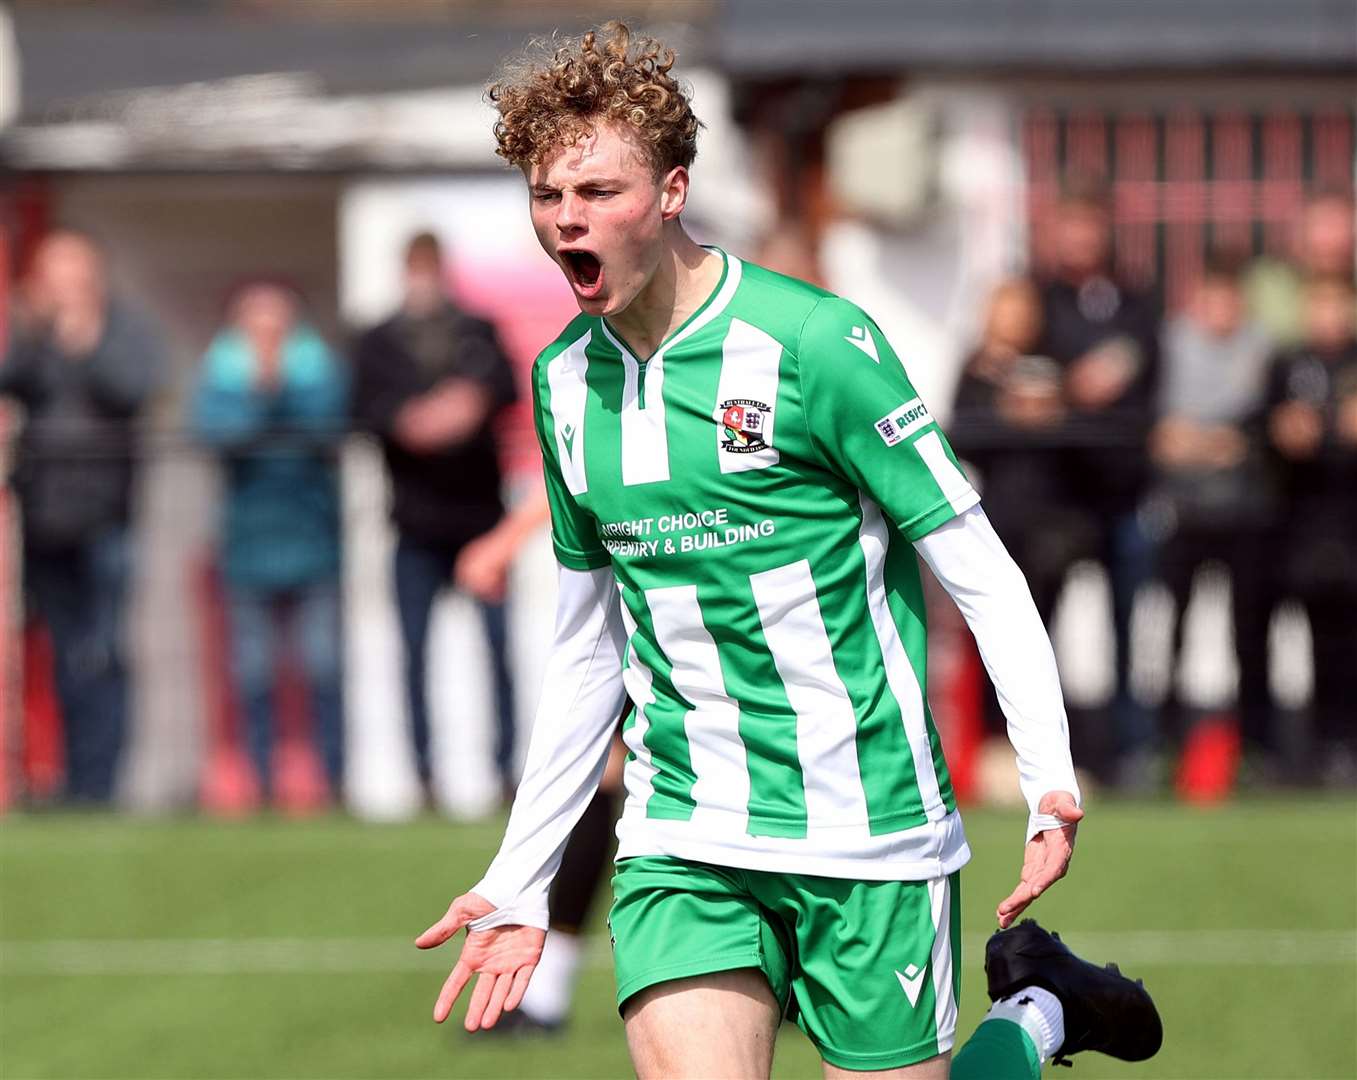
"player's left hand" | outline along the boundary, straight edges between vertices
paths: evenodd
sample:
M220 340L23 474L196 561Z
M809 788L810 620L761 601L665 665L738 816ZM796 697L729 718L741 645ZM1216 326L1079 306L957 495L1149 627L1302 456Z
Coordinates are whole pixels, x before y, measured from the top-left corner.
M1038 896L1066 874L1072 855L1078 823L1085 813L1077 804L1072 793L1065 791L1053 791L1045 794L1039 802L1038 813L1054 815L1063 823L1060 827L1037 833L1026 845L1020 882L1010 895L999 904L996 913L1000 929L1007 929Z
M464 1023L467 1032L493 1027L502 1013L517 1008L540 958L546 935L544 930L531 926L509 924L482 931L468 931L459 959L445 983L434 1007L433 1018L438 1024L447 1019L455 1002L473 974L478 975ZM476 893L467 893L455 900L441 919L422 933L415 942L420 949L434 948L447 941L470 922L494 912L495 906Z

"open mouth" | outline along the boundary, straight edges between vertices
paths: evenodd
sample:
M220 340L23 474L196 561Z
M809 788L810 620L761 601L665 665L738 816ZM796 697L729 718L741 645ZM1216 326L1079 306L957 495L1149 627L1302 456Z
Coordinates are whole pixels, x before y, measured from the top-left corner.
M601 281L602 271L601 263L597 256L590 252L579 250L560 251L563 264L571 281L583 295L591 295L597 291Z

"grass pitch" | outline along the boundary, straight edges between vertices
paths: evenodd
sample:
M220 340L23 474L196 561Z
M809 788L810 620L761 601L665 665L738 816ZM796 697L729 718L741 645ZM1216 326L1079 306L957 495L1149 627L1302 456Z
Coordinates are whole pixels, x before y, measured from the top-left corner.
M342 819L229 823L53 816L0 818L0 1077L25 1078L202 1078L623 1077L629 1073L603 933L594 936L569 1032L555 1038L515 1041L463 1034L454 1019L440 1029L428 1017L452 953L420 954L411 942L480 872L498 842L502 823L456 824L431 819L394 827ZM1083 827L1072 873L1032 910L1092 960L1115 960L1150 986L1165 1018L1166 1047L1154 1061L1137 1067L1082 1054L1073 1078L1348 1078L1357 1076L1357 804L1350 800L1267 800L1212 810L1095 801ZM973 811L965 815L975 859L963 874L965 943L960 1034L968 1036L985 1011L981 948L996 904L1017 878L1022 822L1017 814ZM818 1059L802 1034L789 1026L779 1042L775 1076L819 1077Z

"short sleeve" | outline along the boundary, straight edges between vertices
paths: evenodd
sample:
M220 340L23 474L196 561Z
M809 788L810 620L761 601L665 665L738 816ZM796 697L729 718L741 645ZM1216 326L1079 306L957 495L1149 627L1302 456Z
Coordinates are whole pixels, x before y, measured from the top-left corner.
M533 419L543 463L544 484L550 509L552 541L557 560L562 566L579 571L598 569L610 565L610 559L598 536L596 519L576 502L565 484L556 450L554 436L549 438L546 428L550 421L545 416L535 367L533 383Z
M801 328L797 356L808 441L830 470L850 482L879 505L910 541L915 541L978 503L979 496L963 473L945 436L914 388L900 359L875 323L855 305L836 296L820 300Z

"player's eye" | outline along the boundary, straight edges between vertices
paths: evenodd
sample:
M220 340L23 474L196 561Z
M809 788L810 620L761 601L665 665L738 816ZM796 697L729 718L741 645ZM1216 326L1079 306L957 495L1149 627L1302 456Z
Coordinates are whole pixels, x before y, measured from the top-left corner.
M550 191L535 191L532 196L534 201L540 203L549 203L559 200L560 196L560 192Z
M598 199L606 199L618 194L615 190L592 188L587 191L590 197Z

